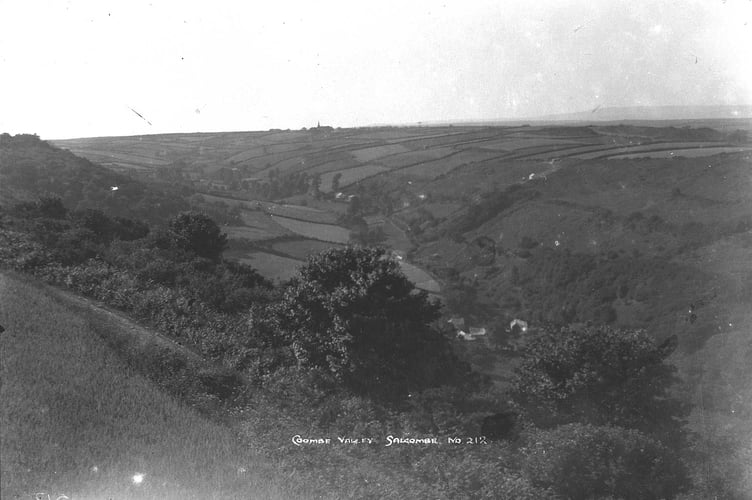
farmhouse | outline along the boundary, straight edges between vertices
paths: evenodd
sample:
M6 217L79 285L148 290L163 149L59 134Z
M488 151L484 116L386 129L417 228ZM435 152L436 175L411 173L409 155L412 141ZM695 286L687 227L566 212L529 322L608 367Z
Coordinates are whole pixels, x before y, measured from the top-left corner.
M456 331L457 338L467 341L475 341L479 339L485 339L488 331L484 328L470 327L466 329L466 323L464 318L460 317L453 317L447 321L453 325Z
M486 329L482 328L470 327L468 331L461 330L457 333L457 337L462 339L466 341L474 341L487 338L486 335Z
M464 318L460 317L454 317L450 319L449 318L448 323L452 324L456 329L464 329L465 327L465 322Z
M514 319L510 324L510 329L509 327L510 332L515 334L522 333L526 333L528 330L528 322L518 319Z

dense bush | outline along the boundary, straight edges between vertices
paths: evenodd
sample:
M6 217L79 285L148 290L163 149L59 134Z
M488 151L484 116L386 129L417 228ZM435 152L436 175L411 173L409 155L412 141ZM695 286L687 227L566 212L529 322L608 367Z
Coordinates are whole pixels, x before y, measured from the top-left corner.
M426 293L418 290L401 272L398 263L381 248L348 247L326 251L312 257L299 269L299 275L285 291L280 301L263 311L257 310L251 318L251 329L266 332L265 336L281 338L291 346L300 366L323 369L359 393L388 398L402 398L411 390L440 385L452 379L460 368L443 336L432 330L429 325L438 317L439 306L429 301Z
M601 427L577 423L559 427L553 430L536 431L529 437L530 443L524 451L524 474L535 486L551 489L564 498L575 499L594 499L607 498L631 500L656 500L672 498L689 487L689 479L686 469L673 452L658 441L635 430L607 426Z
M675 367L664 361L677 345L669 340L658 346L645 331L627 331L601 326L570 328L547 332L531 342L524 352L522 364L517 370L511 394L526 416L539 427L550 427L561 424L577 422L633 428L675 443L681 434L682 418L686 417L689 408L669 393L677 379Z
M194 252L198 256L214 260L218 260L227 245L227 236L221 232L216 223L205 214L194 212L182 212L169 221L169 228L177 246L185 250Z

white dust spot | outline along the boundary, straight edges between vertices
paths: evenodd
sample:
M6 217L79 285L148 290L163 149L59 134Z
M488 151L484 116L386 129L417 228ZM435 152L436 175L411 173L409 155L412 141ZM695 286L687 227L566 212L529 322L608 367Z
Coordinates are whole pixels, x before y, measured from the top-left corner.
M142 483L145 477L145 474L141 473L135 473L132 478L132 482L137 485Z

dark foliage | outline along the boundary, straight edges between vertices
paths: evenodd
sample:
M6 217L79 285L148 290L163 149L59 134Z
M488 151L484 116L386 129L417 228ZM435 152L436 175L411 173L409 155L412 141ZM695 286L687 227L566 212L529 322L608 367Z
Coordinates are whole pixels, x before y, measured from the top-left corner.
M324 252L309 259L283 295L282 300L260 315L252 317L252 328L270 332L275 331L291 345L300 366L318 368L330 373L357 392L389 399L404 397L412 390L440 385L455 377L459 368L445 339L428 326L438 317L438 305L428 301L426 293L418 290L401 273L398 263L381 248L348 247Z
M564 498L575 499L615 498L629 500L656 500L674 498L689 487L689 480L686 468L676 457L674 452L653 438L638 431L610 426L596 426L578 423L562 426L553 430L533 432L529 439L530 445L524 450L526 475L537 487L549 487Z
M193 252L198 256L213 260L218 260L227 246L227 236L222 232L214 221L206 215L198 212L182 212L169 221L169 228L177 246L182 249Z
M517 419L518 415L513 412L502 412L484 418L481 427L481 434L492 441L513 439L519 430Z
M538 426L546 428L576 422L632 428L675 443L680 442L683 419L688 413L688 407L670 393L672 386L677 380L676 367L665 362L675 346L671 341L658 346L646 332L618 330L606 326L569 328L547 332L531 343L524 352L522 365L517 369L511 395L527 418Z

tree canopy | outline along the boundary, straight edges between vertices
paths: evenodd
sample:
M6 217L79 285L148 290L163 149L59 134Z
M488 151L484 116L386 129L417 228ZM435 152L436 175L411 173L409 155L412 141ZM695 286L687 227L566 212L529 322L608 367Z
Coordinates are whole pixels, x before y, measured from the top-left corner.
M341 249L332 249L310 258L301 268L279 302L265 313L254 316L252 323L254 327L281 335L291 348L299 366L324 370L357 392L388 398L403 396L409 391L439 385L448 380L459 366L445 338L431 328L429 324L439 317L439 304L429 301L426 292L418 290L401 272L398 262L389 255L385 249L352 246Z
M179 247L193 252L200 257L216 260L220 257L227 245L227 237L210 217L205 214L192 211L182 212L169 221L169 229L172 236Z
M686 416L686 407L670 395L670 388L676 380L676 368L665 361L675 347L675 338L658 345L644 330L620 330L606 326L591 327L569 327L545 333L527 348L513 384L512 396L531 421L543 428L574 422L589 423L595 425L614 425L641 430L653 435L673 432L681 427L681 418Z

